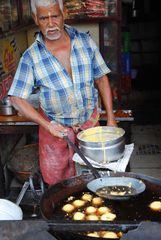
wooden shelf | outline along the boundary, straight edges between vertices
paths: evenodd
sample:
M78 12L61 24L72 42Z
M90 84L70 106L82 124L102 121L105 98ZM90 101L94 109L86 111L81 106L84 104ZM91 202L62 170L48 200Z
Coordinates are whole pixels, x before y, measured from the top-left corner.
M93 23L97 23L101 22L99 23L110 21L121 21L121 18L119 17L111 16L107 16L109 17L93 18L95 17L91 18L86 17L82 18L77 18L65 19L65 23L69 24L78 23L86 23L88 22Z
M27 30L35 26L35 25L33 22L25 25L20 25L12 29L11 29L8 31L1 33L0 34L0 39L5 38L17 33L18 32Z

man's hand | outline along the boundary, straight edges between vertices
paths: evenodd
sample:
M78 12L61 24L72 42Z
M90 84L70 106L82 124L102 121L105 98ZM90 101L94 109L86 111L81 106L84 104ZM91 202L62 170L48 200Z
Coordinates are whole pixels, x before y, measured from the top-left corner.
M110 120L107 121L107 126L112 126L117 127L117 121L114 119Z
M113 113L112 116L108 116L107 119L107 126L112 126L117 127L117 120L116 122L115 117Z
M51 134L56 137L63 138L64 135L67 135L67 129L62 125L55 122L53 122L51 121L48 126L48 129Z

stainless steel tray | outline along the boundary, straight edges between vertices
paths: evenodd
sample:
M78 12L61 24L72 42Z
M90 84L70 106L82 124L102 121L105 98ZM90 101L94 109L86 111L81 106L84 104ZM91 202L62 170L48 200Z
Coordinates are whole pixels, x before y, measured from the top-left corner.
M134 121L134 116L133 118L132 110L121 110L125 113L129 113L129 117L116 117L114 118L118 121ZM101 115L101 120L106 120L106 116L103 115L107 113L103 110L101 110L100 113L102 116ZM112 111L115 113L117 110Z

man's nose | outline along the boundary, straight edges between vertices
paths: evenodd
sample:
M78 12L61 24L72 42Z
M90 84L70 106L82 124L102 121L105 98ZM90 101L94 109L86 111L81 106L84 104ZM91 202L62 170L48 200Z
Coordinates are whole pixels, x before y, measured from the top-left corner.
M49 26L54 26L55 24L54 18L51 16L49 16L48 20Z

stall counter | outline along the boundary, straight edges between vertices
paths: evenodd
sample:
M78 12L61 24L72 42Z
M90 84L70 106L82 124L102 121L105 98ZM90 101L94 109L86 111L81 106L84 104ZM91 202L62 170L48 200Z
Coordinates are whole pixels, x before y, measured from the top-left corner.
M38 130L38 126L37 124L22 116L17 115L13 115L9 116L0 115L0 134L9 134L30 133L37 132Z

